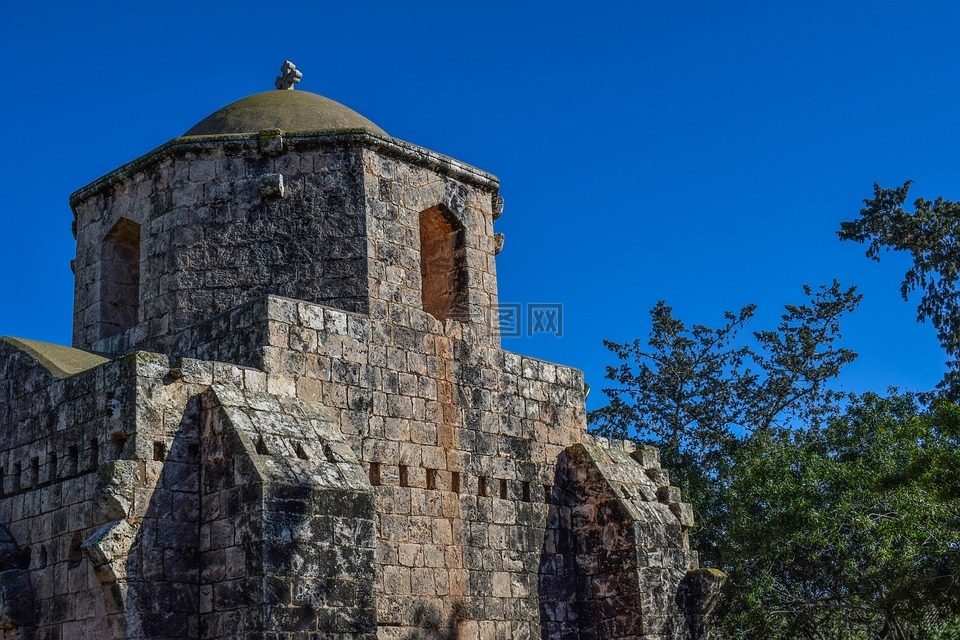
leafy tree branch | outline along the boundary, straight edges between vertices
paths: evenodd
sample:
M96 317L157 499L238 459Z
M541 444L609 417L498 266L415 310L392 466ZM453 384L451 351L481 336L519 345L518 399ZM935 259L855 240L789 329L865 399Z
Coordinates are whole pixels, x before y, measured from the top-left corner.
M937 388L947 397L954 400L960 399L960 292L957 285L960 272L960 253L957 249L960 238L960 204L941 198L931 201L918 197L913 203L913 213L904 209L912 180L899 187L887 190L875 183L873 198L866 199L857 219L841 223L838 234L841 239L867 244L866 256L879 262L882 251L909 252L913 262L904 275L901 285L901 294L905 301L914 290L921 290L921 296L917 309L918 322L930 320L937 333L938 339L949 357L948 370Z

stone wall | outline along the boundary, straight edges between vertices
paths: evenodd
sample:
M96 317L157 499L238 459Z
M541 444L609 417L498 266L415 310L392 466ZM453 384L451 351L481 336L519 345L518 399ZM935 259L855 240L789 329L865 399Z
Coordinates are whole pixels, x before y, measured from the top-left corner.
M678 586L697 562L685 539L692 516L648 449L631 458L621 442L600 446L585 435L582 376L575 370L504 352L459 323L447 323L447 334L406 328L329 307L271 296L255 300L179 334L176 357L135 353L61 380L22 352L4 346L2 469L19 469L19 488L10 477L0 509L16 547L29 554L40 631L139 638L242 638L265 629L292 640L321 629L335 638L401 639L459 634L459 638L685 638L689 624L675 600ZM76 484L68 507L43 497L62 482ZM82 464L46 487L53 452L59 469L72 469L73 441ZM38 557L76 576L63 585ZM55 605L56 598L92 603L81 610Z
M163 351L164 337L255 297L269 293L331 304L354 311L366 310L366 237L360 151L336 143L306 152L277 156L262 154L256 145L219 146L198 144L157 158L147 171L136 171L75 202L78 254L73 264L76 277L74 346L108 352L120 352L136 347ZM100 282L109 277L101 258L101 245L120 219L139 224L141 264L138 317L123 337L104 332ZM283 175L283 195L268 189L270 178Z
M215 385L203 394L201 554L200 606L201 638L249 637L251 631L266 631L289 640L314 640L319 629L329 640L374 638L376 632L374 506L365 472L324 411L313 404L259 392L241 392L234 386Z
M303 302L269 296L204 323L181 337L182 354L204 359L233 360L264 369L269 392L316 401L338 416L339 429L365 466L374 491L377 519L379 580L377 597L381 638L406 638L415 628L460 626L467 637L539 638L538 567L556 459L564 448L584 438L583 380L579 371L511 354L490 346L459 323L449 335L428 333L432 323L417 330ZM250 350L248 345L262 340L262 348Z
M493 201L499 186L495 179L450 170L445 166L438 166L430 153L414 158L367 148L363 155L368 238L370 314L372 320L383 320L402 331L409 329L443 334L444 325L423 308L421 222L430 223L421 217L421 213L440 208L446 217L462 228L462 254L464 291L452 292L458 299L456 319L467 324L476 341L499 346L496 312L498 299L495 257Z
M660 468L658 452L649 446L636 449L626 443L596 439L568 448L560 457L541 564L541 603L547 638L646 638L662 640L690 637L687 623L676 597L677 586L688 573L698 568L697 554L689 549L686 531L693 523L691 505L680 502L679 490L670 486L667 473Z
M84 561L80 545L100 525L96 502L99 465L117 458L126 432L122 425L132 423L132 404L127 401L128 412L122 412L123 398L134 393L121 370L131 368L130 361L117 361L90 372L60 380L24 352L0 341L0 520L10 536L6 544L18 550L19 560L30 572L34 615L27 625L23 620L0 620L0 628L15 628L19 638L73 638L108 637L119 622L108 614L99 591L93 588L98 582L90 564Z
M376 629L374 512L367 475L325 411L314 404L267 394L264 373L221 363L183 361L172 371L165 356L138 353L62 380L27 354L0 342L1 419L0 468L5 471L0 516L6 528L0 535L0 627L16 631L12 637L61 639L150 638L155 640L250 638L255 631L291 631L285 638L307 640L318 628L330 632L329 638L372 638Z
M321 304L410 325L408 310L422 310L419 213L442 203L464 228L465 289L460 313L484 326L496 302L492 202L498 186L493 177L413 145L367 135L299 136L278 134L274 136L240 136L227 143L200 138L178 140L104 177L72 196L77 242L74 326L74 347L119 354L136 348L168 352L171 337L207 318L268 293ZM135 323L117 331L116 314L104 311L117 306L116 300L106 298L114 271L103 253L118 226L139 229L139 292L134 291Z

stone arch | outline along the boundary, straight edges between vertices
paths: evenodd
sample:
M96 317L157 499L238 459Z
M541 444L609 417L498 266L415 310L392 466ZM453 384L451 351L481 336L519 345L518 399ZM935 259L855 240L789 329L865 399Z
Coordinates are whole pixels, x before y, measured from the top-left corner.
M465 229L458 219L443 205L436 205L419 213L421 260L421 288L423 309L442 322L448 318L464 321L468 319L467 272L466 264Z
M139 311L140 251L140 225L126 218L120 218L104 238L101 247L99 338L106 338L122 332L136 325L138 321Z

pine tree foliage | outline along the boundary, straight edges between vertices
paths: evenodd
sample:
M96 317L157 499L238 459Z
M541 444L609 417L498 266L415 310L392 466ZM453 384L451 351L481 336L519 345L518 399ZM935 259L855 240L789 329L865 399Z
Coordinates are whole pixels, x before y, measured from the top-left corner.
M947 363L948 369L938 388L949 399L960 400L960 291L957 286L960 273L960 203L938 198L933 201L918 197L913 204L913 213L904 209L912 180L897 188L887 189L875 184L873 198L866 199L857 219L842 223L838 234L841 239L867 243L866 256L878 261L883 251L908 252L912 259L912 264L905 274L901 286L901 294L906 301L912 291L919 290L922 294L917 309L919 323L930 319L940 342L950 359Z
M607 369L609 405L590 414L593 429L603 435L636 438L660 447L663 461L696 509L698 525L693 537L703 564L723 569L729 574L713 636L732 639L943 640L960 637L960 407L944 399L925 406L928 396L902 394L853 396L835 390L836 377L857 355L840 344L842 318L856 308L861 296L836 284L805 290L805 302L787 306L775 328L747 332L757 308L750 306L726 315L720 328L684 324L663 301L651 310L652 328L648 340L607 344L617 361Z

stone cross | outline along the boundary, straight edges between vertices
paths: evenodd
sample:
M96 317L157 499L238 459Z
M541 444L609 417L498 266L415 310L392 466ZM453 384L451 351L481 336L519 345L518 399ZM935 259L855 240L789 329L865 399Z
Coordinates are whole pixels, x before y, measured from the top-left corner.
M281 67L281 75L276 78L275 85L278 90L293 90L296 83L299 83L302 77L302 72L298 71L293 63L289 61L285 61Z

